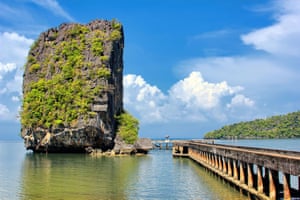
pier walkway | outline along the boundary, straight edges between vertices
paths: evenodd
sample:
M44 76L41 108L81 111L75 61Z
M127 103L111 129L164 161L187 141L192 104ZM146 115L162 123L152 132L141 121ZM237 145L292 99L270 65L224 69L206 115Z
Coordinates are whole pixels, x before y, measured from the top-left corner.
M173 157L189 157L211 172L215 174L235 187L245 194L251 199L273 200L280 199L288 200L293 199L300 199L300 152L269 149L248 147L213 144L213 142L197 141L190 140L192 141L174 141L172 147Z

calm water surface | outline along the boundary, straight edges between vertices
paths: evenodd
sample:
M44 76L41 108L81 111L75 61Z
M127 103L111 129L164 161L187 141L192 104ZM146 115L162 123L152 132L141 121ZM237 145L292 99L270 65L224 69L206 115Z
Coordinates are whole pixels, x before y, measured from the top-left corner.
M147 156L108 157L93 158L87 155L69 154L34 154L26 152L21 142L8 142L0 141L0 200L11 199L68 199L72 200L77 199L144 199L175 199L230 200L242 200L247 198L241 195L226 184L216 178L194 162L188 159L179 158L173 159L170 151L151 151ZM284 146L300 151L300 140L286 140ZM276 147L275 146L274 140L272 148Z

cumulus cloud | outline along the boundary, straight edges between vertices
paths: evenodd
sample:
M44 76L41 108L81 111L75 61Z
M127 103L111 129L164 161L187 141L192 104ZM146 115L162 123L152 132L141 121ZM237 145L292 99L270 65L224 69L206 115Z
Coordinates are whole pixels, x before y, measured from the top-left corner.
M239 95L235 95L231 100L231 103L226 105L228 106L227 107L229 108L237 106L246 106L250 107L254 106L254 101L249 98L248 98L241 94L237 94Z
M277 113L284 113L299 110L299 104L300 92L299 88L294 85L300 81L299 55L300 49L300 26L298 26L300 19L300 5L291 0L285 1L274 1L272 8L274 15L274 23L250 32L241 36L243 44L252 46L256 50L261 51L251 51L251 53L240 55L207 57L193 58L180 62L176 68L178 75L182 74L187 75L194 71L200 71L208 82L216 83L225 80L228 85L238 85L244 88L243 94L239 93L235 93L225 106L230 114L237 119L241 113L246 113L245 108L251 108L255 107L257 113L248 117L251 119L263 115L273 115L275 109ZM215 93L217 98L219 93Z
M125 76L123 81L124 87L124 103L126 108L130 109L135 111L143 121L148 122L164 120L160 111L161 104L165 102L166 96L162 93L160 89L147 83L141 76L132 74L130 74Z
M0 49L0 62L3 64L12 63L10 64L14 63L18 66L22 66L25 62L26 57L30 46L33 42L33 40L14 32L3 32L5 33L0 33L0 44L1 48Z
M204 80L199 70L191 73L185 78L174 84L170 89L167 94L164 94L158 87L150 85L140 76L131 74L124 77L124 100L125 108L132 112L134 114L144 123L157 123L182 121L191 122L200 121L202 122L212 118L216 120L225 120L227 111L236 106L245 107L254 106L254 101L239 93L244 89L239 86L229 86L225 81L217 83L210 83ZM243 102L241 99L243 96ZM226 107L226 105L231 105Z
M10 120L14 119L17 114L19 106L19 99L17 96L21 95L22 85L22 78L23 70L22 68L25 62L28 51L30 46L33 42L33 40L13 32L11 33L7 32L1 33L0 31L0 94L0 120Z
M242 39L245 44L254 46L254 48L259 50L263 50L272 54L283 56L300 56L300 28L299 24L300 16L300 5L296 3L292 0L288 0L284 1L278 1L276 5L277 12L275 24L262 28L241 36Z
M0 81L3 77L3 75L16 69L16 65L15 63L11 63L3 64L0 62Z
M173 86L169 91L170 97L174 98L183 103L186 104L187 107L203 109L211 109L219 105L221 97L224 96L231 95L243 89L240 87L231 87L224 81L220 83L211 83L204 81L201 72L192 72L188 77L180 81Z

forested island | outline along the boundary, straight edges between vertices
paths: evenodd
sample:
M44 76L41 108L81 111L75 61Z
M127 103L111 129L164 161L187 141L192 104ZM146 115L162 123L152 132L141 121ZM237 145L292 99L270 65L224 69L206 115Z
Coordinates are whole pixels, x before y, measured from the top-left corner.
M233 138L238 139L243 139L266 138L293 138L300 137L300 111L296 111L298 112L289 113L285 115L274 116L264 119L257 119L252 121L236 123L234 124L225 126L220 129L209 132L203 137L206 139L229 139Z

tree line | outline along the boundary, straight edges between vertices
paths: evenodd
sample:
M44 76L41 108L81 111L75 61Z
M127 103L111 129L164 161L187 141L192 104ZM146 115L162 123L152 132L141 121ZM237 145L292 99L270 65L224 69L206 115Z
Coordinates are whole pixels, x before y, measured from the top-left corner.
M289 113L285 115L274 116L264 119L257 119L252 121L236 123L231 125L226 125L220 129L209 132L205 134L204 139L229 139L234 138L238 139L271 138L291 138L300 137L300 111L296 111L298 112Z

